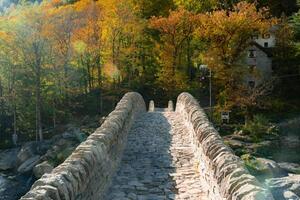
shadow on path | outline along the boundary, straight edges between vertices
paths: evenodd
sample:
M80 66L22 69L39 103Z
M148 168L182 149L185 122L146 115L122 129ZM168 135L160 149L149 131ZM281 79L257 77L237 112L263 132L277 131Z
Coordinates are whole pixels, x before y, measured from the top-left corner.
M107 200L155 200L188 199L192 200L199 199L203 193L201 188L199 175L193 166L194 160L192 148L189 133L182 120L178 114L174 112L150 112L144 114L137 119L129 132L127 145L125 148L119 170L115 175L113 179L112 184L105 198Z

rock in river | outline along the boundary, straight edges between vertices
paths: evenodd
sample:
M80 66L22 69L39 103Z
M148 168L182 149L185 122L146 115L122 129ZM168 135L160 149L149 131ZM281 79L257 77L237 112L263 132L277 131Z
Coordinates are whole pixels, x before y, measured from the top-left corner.
M37 153L37 149L38 143L36 142L28 142L24 144L19 152L17 156L17 161L18 165L22 164L23 163L27 160L31 158Z
M38 164L39 160L40 162L40 156L37 155L27 160L18 167L17 171L20 173L24 173L29 171L32 170L35 165Z
M294 197L290 199L297 199L297 196L299 199L300 193L300 175L290 175L290 176L279 178L275 178L267 179L266 181L266 185L268 186L275 197L275 199L288 199L287 196L292 196Z
M53 166L47 161L45 161L35 166L33 170L35 177L38 178L42 177L43 174L47 173L51 173L52 169L53 171Z
M0 170L8 170L14 168L16 163L17 155L19 151L19 148L14 148L12 149L8 149L0 152Z
M286 171L290 173L300 174L300 164L293 163L283 162L282 163L278 163L279 166Z

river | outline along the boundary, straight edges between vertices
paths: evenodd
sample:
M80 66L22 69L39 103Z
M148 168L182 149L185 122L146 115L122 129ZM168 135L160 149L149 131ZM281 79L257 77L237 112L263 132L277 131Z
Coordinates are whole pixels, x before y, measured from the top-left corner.
M12 173L8 172L6 173L0 173L0 200L17 200L27 192L30 188L34 181L31 177L33 176L23 175L13 175Z

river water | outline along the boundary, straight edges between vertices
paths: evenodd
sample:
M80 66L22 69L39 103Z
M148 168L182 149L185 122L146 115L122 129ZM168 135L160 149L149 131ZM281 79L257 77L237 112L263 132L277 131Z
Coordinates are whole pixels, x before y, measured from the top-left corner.
M33 183L34 180L30 177L32 176L24 175L16 175L18 176L8 173L0 173L0 200L17 200L27 192L30 188Z
M296 118L282 123L279 125L281 133L280 140L280 147L275 149L273 155L274 159L279 162L286 162L299 163L300 165L300 154L299 156L300 150L300 118Z

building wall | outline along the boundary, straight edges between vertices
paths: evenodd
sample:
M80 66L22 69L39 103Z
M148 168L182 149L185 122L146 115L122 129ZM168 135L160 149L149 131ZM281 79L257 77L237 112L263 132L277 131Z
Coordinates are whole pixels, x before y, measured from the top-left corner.
M268 46L271 47L275 47L276 43L276 41L275 34L273 33L268 33L270 34L270 38L266 39L267 38L263 38L263 37L261 34L258 38L258 39L253 40L261 46L264 47L264 45L267 41L268 42Z
M246 77L246 82L251 81L251 80L256 82L256 84L260 84L262 81L270 79L272 75L272 59L263 51L256 46L254 45L247 49L247 52L249 52L249 50L255 50L256 54L255 58L249 58L249 53L247 53L246 62L247 65L250 66L256 66L254 70L258 73L253 73L253 75L250 75ZM250 73L250 68L249 71Z

